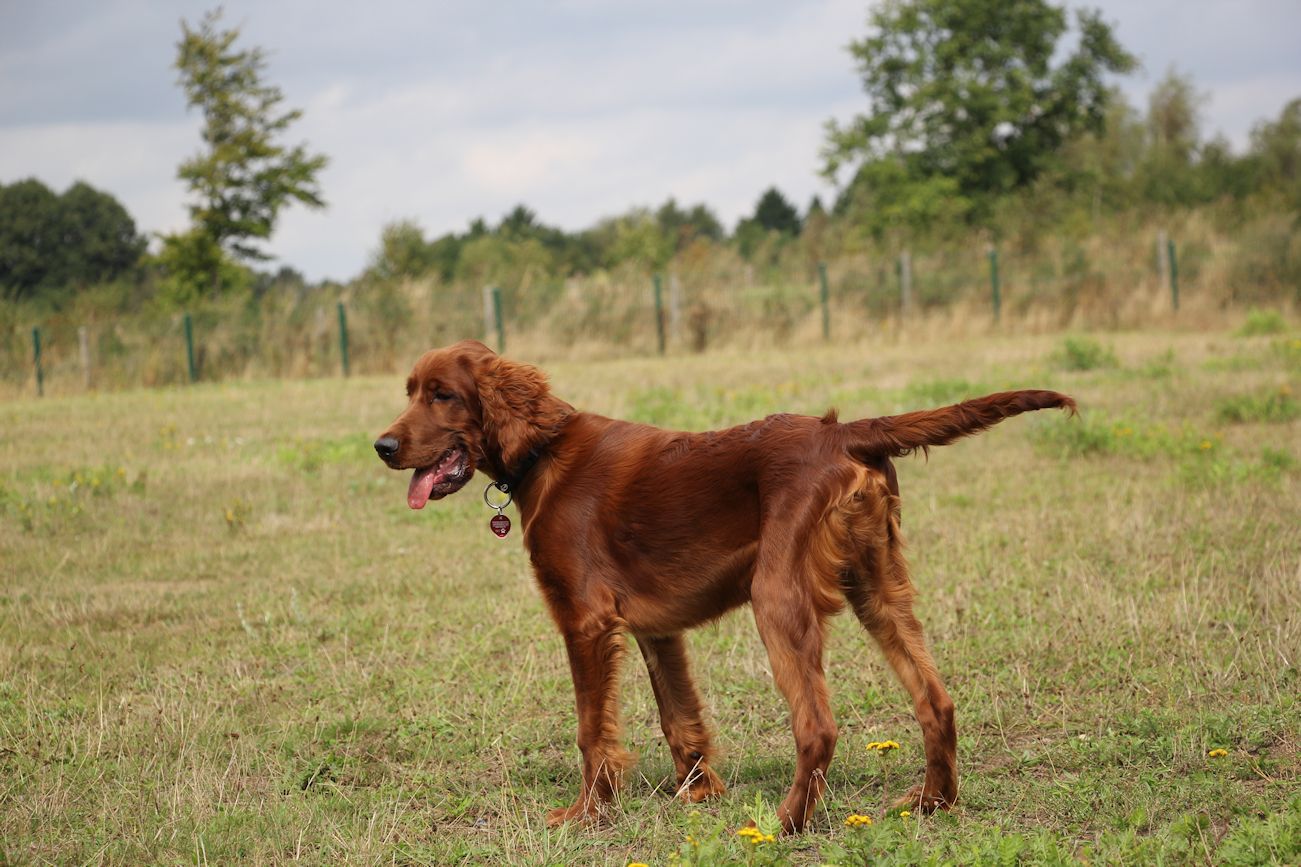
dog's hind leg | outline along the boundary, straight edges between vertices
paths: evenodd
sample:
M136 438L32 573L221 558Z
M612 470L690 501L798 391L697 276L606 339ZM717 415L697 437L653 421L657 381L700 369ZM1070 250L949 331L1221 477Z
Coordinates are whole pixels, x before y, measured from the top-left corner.
M942 683L912 606L915 591L910 579L897 518L897 499L891 496L884 478L870 473L868 482L879 490L865 491L862 512L857 516L852 532L859 550L846 572L843 588L859 620L879 644L894 671L911 696L924 739L926 765L924 781L896 802L895 807L909 806L927 811L950 806L957 800L956 738L954 705Z
M767 650L774 680L788 702L797 751L795 776L790 790L778 809L778 816L787 832L797 832L804 829L826 787L826 772L834 753L838 733L830 707L823 667L823 617L814 602L808 565L798 563L763 563L763 554L752 585L752 606L758 630Z
M636 636L636 640L645 660L659 710L662 728L671 752L676 772L678 797L691 803L725 793L725 786L709 766L708 762L712 752L710 733L704 721L701 699L690 675L685 643L682 634L661 637Z

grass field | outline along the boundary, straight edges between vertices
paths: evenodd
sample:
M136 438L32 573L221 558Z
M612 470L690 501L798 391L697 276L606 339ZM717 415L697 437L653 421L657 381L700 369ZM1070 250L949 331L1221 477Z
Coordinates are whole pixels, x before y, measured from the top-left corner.
M1225 332L963 340L549 366L556 391L582 408L681 428L723 427L777 410L874 416L1014 386L1056 387L1079 398L1081 419L1046 414L1011 420L979 438L898 464L920 615L958 710L962 802L952 812L927 818L885 815L885 806L921 775L921 739L906 696L851 616L833 620L827 665L841 735L827 799L809 834L755 844L734 835L750 819L770 830L794 762L787 714L747 610L690 635L696 672L716 725L727 797L693 808L672 800L672 769L639 653L628 656L623 703L627 744L641 759L607 828L546 830L544 812L570 802L579 787L573 699L563 648L533 585L518 532L501 542L488 531L480 484L416 514L405 507L406 479L376 461L369 442L403 406L403 378L250 382L0 404L0 864L181 863L651 864L936 862L1301 863L1301 419L1301 342L1295 333L1247 337ZM893 753L868 753L867 742L895 739ZM845 827L850 813L873 816L872 826Z

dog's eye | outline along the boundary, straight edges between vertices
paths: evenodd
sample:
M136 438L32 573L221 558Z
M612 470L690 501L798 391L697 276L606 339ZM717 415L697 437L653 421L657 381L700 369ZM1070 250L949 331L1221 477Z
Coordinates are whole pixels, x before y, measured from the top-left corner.
M436 402L453 400L456 396L452 393L440 389L436 389L432 391L431 402Z

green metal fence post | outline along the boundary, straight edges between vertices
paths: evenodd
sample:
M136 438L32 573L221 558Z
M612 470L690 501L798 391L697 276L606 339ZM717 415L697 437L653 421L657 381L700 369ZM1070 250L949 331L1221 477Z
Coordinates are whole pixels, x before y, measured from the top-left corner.
M497 335L497 353L504 353L505 347L504 325L502 312L501 289L497 286L492 286L492 299L494 318Z
M1167 240L1167 250L1169 269L1170 286L1173 309L1176 313L1179 309L1179 297L1178 274L1176 251L1176 247L1174 239Z
M341 301L337 303L337 313L339 328L339 340L342 370L343 376L348 377L350 373L350 367L349 348L346 313L344 305Z
M43 373L40 331L38 327L33 327L32 332L35 374L38 397L43 397Z
M187 311L183 316L183 322L186 345L186 352L189 381L193 384L197 379L197 372L194 353L192 319L190 314Z
M663 356L666 351L665 320L663 308L662 291L662 276L656 273L653 277L653 291L655 310L658 353Z
M826 265L824 261L817 264L820 286L820 299L822 318L822 331L824 340L829 340L830 335L829 330L830 325L829 320L829 289Z
M1001 292L997 249L991 246L988 253L990 267L992 299L994 322L999 323L1001 319Z

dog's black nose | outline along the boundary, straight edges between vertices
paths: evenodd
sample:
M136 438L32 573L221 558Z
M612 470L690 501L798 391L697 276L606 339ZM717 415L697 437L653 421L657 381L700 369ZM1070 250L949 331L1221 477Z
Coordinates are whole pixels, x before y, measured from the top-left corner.
M389 436L378 438L374 443L374 447L379 457L386 460L392 457L398 450L400 443L396 438Z

